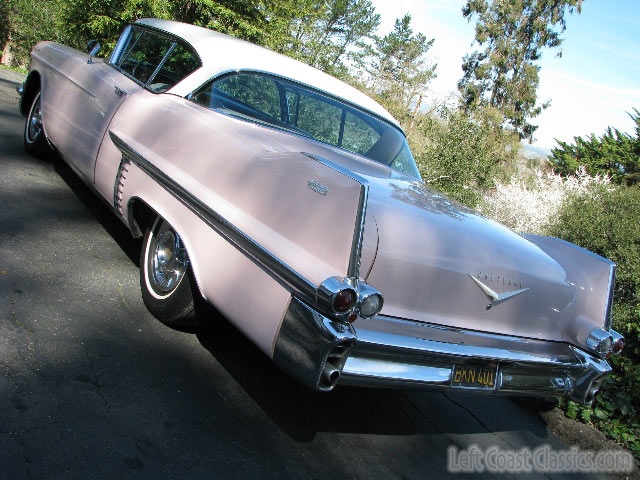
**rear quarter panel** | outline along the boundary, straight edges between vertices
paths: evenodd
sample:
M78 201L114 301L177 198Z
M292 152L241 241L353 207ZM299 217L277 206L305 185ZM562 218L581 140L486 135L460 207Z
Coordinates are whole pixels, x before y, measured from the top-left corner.
M316 286L333 275L345 276L349 261L361 184L299 152L311 149L302 141L295 152L291 148L291 135L204 109L184 99L168 95L151 97L138 93L127 99L115 115L109 129L155 166ZM272 343L285 310L289 292L265 271L221 237L153 181L139 179L145 175L133 167L122 182L120 206L126 205L131 197L141 198L171 223L185 240L202 295L210 301L267 353L271 353ZM104 140L96 165L96 186L107 196L114 191L114 182L121 156L110 140ZM325 196L308 187L309 180L327 188ZM283 134L288 137L283 144L278 140Z
M565 340L577 345L585 345L589 333L595 328L610 328L610 311L613 292L612 276L615 272L615 264L607 259L569 243L553 237L528 234L523 236L538 246L561 265L565 269L568 282L575 287L576 295L575 311L580 313L575 316L572 324L565 331Z

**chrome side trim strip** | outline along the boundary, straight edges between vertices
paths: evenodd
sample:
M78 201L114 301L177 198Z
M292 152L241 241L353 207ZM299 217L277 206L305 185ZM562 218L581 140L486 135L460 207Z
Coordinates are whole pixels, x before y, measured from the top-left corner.
M369 182L363 177L335 163L321 157L305 152L301 152L306 156L357 182L361 185L351 249L347 274L348 277L357 281L359 278L359 273L361 256L367 206L369 189Z
M611 330L612 326L612 313L614 296L615 284L615 277L617 265L613 261L610 265L610 269L608 283L608 296L606 310L606 315L604 325L605 330Z
M109 130L109 135L116 146L122 153L125 158L135 164L184 205L233 245L287 285L298 295L315 304L316 294L316 286L280 259L271 253L189 192L134 150L113 132Z

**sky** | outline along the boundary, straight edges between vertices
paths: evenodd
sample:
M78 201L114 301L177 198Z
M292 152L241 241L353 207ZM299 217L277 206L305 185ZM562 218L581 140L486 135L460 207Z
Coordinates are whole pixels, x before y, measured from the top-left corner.
M540 63L538 98L540 103L550 99L552 104L531 122L539 127L534 134L533 145L544 148L552 148L557 145L555 139L572 143L574 136L602 135L609 124L627 133L633 133L634 124L627 114L635 107L640 111L640 0L584 0L581 14L566 15L567 28L563 35L562 58L556 57L557 50L545 50ZM457 93L456 83L462 76L462 57L473 49L475 21L468 22L462 17L461 10L465 0L371 0L381 17L378 34L383 35L392 30L395 19L407 13L411 13L414 32L422 32L428 39L436 38L427 58L437 65L437 78L428 85L427 102L441 101Z

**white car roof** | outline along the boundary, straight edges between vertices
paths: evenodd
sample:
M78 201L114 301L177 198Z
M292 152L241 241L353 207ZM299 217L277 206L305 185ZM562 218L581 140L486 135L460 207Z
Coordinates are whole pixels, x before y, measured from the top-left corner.
M201 58L203 66L167 92L184 96L190 93L212 77L225 72L244 70L260 71L270 73L319 89L371 112L399 127L398 123L387 110L372 99L353 87L321 71L296 60L248 42L208 29L174 21L149 18L136 20L135 24L140 24L159 29L183 39L193 47Z

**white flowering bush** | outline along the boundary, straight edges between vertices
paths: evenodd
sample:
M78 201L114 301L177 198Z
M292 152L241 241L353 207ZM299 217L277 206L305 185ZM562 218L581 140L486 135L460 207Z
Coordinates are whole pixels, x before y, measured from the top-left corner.
M563 177L552 172L535 169L532 178L513 177L506 184L496 180L494 189L485 194L478 208L481 213L519 232L544 234L547 228L558 214L564 202L574 195L594 195L598 186L606 186L610 184L610 177L601 175L590 176L584 167L580 167L576 172L576 176Z

